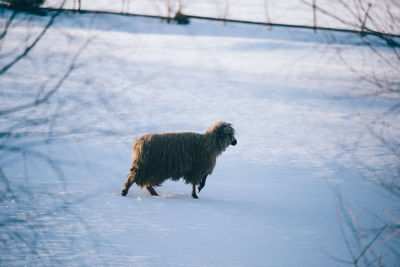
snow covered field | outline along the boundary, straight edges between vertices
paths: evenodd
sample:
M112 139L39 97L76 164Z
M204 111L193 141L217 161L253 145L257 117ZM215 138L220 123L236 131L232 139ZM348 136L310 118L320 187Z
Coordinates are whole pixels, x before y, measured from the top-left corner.
M356 217L366 227L374 228L382 223L373 213L388 221L400 215L393 196L364 180L370 173L364 166L373 166L373 172L388 177L398 165L398 159L368 131L368 125L397 103L394 99L362 97L370 91L341 58L345 58L350 66L365 73L379 70L383 63L358 37L350 34L319 32L285 28L268 29L264 27L193 20L186 26L168 24L160 20L125 16L61 14L29 55L0 77L1 91L0 106L5 110L40 98L57 86L60 77L72 70L60 87L45 103L32 108L0 116L1 131L13 133L1 137L0 165L11 184L0 184L10 189L1 202L0 265L34 265L175 266L341 266L341 260L351 260L340 231L335 205L340 208L337 192L350 204ZM238 145L230 148L218 159L216 168L196 201L190 197L191 187L181 182L167 182L157 190L161 197L150 197L146 191L133 186L127 197L119 196L131 163L131 142L143 133L169 131L204 131L217 119L232 122L237 132ZM18 15L2 43L2 66L25 48L25 42L31 42L50 18ZM394 256L385 252L381 260L388 266L398 263ZM1 17L3 25L12 12L2 10ZM397 116L389 113L384 119L393 123ZM381 54L390 54L391 50L380 46ZM383 248L373 246L379 254ZM392 134L399 137L398 127Z

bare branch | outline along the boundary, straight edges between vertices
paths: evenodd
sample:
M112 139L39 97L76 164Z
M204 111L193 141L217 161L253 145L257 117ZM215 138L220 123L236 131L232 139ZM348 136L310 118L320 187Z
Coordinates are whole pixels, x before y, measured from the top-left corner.
M82 53L92 40L93 39L88 39L84 44L78 51L73 58L71 63L65 74L64 74L55 86L48 92L43 96L35 100L30 103L3 110L0 110L0 116L12 113L37 106L44 103L48 101L53 94L58 91L58 90L76 67L76 62L81 53Z
M53 24L57 16L62 12L62 8L67 0L64 0L57 11L53 14L51 18L47 24L40 33L30 45L26 47L24 51L13 59L13 60L1 68L0 73L0 75L2 75L8 71L11 68L28 54L37 44L42 38L48 30Z
M13 11L12 15L10 17L7 21L6 23L3 31L0 35L0 40L2 40L6 35L10 26L12 23L15 17L16 17L17 11Z
M387 225L386 225L380 229L380 230L370 242L365 247L361 252L360 254L354 261L355 266L357 266L359 260L363 257L365 253L372 245L378 238L383 232L387 227Z
M353 251L352 251L350 243L348 239L347 240L347 236L345 233L344 228L342 224L342 221L340 217L339 209L338 205L337 198L335 198L335 209L337 220L338 222L341 235L345 243L345 245L352 259L352 262L354 262L355 258ZM337 193L336 193L337 195L339 194Z

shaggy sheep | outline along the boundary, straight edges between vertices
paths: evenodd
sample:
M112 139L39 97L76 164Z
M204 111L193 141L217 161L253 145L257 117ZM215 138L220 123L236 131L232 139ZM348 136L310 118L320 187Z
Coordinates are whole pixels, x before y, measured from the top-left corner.
M134 158L128 179L123 188L121 193L124 197L128 192L130 186L134 183L141 187L145 187L151 195L158 195L152 186L160 186L165 180L170 179L176 181L183 177L187 184L192 184L192 197L197 199L196 190L197 184L199 193L205 185L207 175L211 174L215 166L217 157L230 145L236 145L237 142L234 136L235 131L230 124L221 121L214 124L203 134L190 132L172 133L164 133L148 134L140 137L134 142L133 146Z

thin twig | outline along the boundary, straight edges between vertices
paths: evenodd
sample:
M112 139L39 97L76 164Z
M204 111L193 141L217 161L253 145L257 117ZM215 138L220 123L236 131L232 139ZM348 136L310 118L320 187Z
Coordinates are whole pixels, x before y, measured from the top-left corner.
M12 113L37 106L44 103L48 101L53 94L58 91L58 90L76 67L76 62L78 58L83 51L89 44L92 40L93 39L88 39L84 44L78 51L74 57L73 56L72 62L66 72L52 89L43 96L40 98L35 100L30 103L3 110L0 110L0 116Z
M0 75L2 75L6 72L22 59L33 49L42 38L54 22L57 16L62 12L62 8L67 0L64 0L57 11L53 14L51 18L45 27L30 45L26 47L24 51L13 59L13 60L1 68L0 73Z
M386 225L380 229L380 230L370 242L365 247L361 252L359 256L354 260L354 264L357 266L358 261L362 258L365 253L372 245L378 238L383 232L387 227L387 225Z
M345 243L345 245L354 263L355 258L354 254L351 248L349 241L346 236L343 225L342 226L342 221L340 217L338 205L337 200L337 196L335 199L335 209L337 220L338 222L341 235ZM337 191L336 194L337 195L338 195Z
M7 21L6 23L3 31L0 35L0 40L4 38L6 35L10 26L12 23L12 22L16 16L17 12L18 11L13 11L12 15L10 17Z

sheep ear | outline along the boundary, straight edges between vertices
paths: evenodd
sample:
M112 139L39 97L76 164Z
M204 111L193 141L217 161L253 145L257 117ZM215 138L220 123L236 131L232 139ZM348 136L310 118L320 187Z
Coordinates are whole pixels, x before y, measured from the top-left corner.
M217 129L216 134L218 137L223 137L225 134L225 128L223 127L221 127Z

